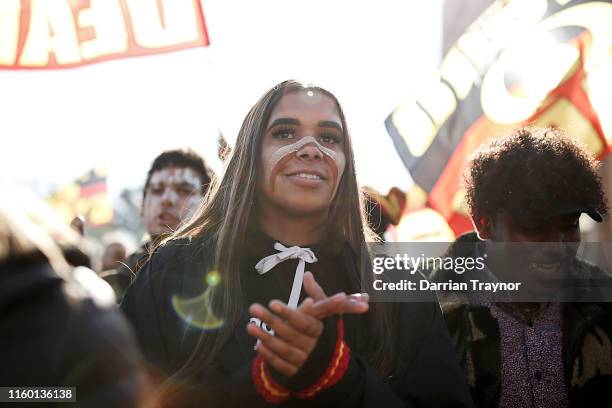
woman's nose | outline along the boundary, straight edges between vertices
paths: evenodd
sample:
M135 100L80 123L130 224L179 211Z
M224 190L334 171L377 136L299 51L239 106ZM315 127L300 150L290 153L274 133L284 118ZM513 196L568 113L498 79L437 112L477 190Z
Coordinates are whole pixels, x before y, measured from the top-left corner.
M320 149L316 145L312 143L308 143L300 148L296 153L299 158L307 160L318 160L322 158L322 153Z

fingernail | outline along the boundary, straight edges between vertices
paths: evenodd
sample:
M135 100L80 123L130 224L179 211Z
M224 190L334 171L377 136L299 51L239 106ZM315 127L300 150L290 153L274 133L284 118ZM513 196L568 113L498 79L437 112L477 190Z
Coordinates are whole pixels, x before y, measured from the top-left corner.
M357 294L352 294L351 293L350 298L355 299L355 300L360 302L365 303L369 302L369 295L366 293L355 293Z

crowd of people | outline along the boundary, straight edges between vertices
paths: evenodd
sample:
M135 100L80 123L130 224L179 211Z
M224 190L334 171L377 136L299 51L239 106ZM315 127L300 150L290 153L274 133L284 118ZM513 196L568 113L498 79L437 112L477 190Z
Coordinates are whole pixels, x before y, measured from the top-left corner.
M476 231L460 237L448 248L447 257L486 256L486 268L477 276L444 269L420 272L434 282L479 280L498 283L520 278L537 297L529 301L501 301L486 295L453 290L434 292L416 302L371 302L362 288L371 286L375 275L365 267L370 256L366 242L378 242L391 219L358 185L351 139L340 103L332 93L320 87L287 80L266 92L246 115L233 148L223 149L224 171L216 176L193 150L165 151L154 160L145 180L141 212L149 239L132 255L118 244L108 245L99 277L88 269L86 250L79 242L83 224L61 225L37 203L4 186L0 215L0 387L76 386L77 403L84 406L176 407L209 406L466 407L612 407L612 303L595 292L612 283L612 276L577 257L581 213L598 222L606 222L608 207L596 161L577 143L557 130L522 127L509 135L486 142L465 165L466 203ZM554 243L547 251L515 252L519 243ZM576 295L568 300L557 295L569 292Z

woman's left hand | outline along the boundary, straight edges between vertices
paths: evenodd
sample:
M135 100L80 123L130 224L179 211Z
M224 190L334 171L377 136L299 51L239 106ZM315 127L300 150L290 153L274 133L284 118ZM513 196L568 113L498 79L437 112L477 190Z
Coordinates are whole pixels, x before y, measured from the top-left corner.
M261 341L257 348L258 354L271 366L279 372L288 377L293 376L305 362L315 346L323 330L323 325L322 321L305 312L304 308L310 307L313 301L309 298L305 300L297 310L292 309L282 302L277 300L271 301L268 309L259 304L253 304L249 309L249 313L274 330L275 335L269 334L256 325L251 323L247 325L247 333Z

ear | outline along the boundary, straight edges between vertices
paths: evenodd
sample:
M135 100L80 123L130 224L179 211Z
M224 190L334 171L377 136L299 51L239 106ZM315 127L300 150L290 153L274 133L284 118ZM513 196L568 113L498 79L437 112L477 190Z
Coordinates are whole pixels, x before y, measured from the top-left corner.
M475 229L478 235L479 239L484 240L490 239L492 237L492 233L491 228L492 230L491 220L487 217L481 217L477 218L472 216L472 222Z

